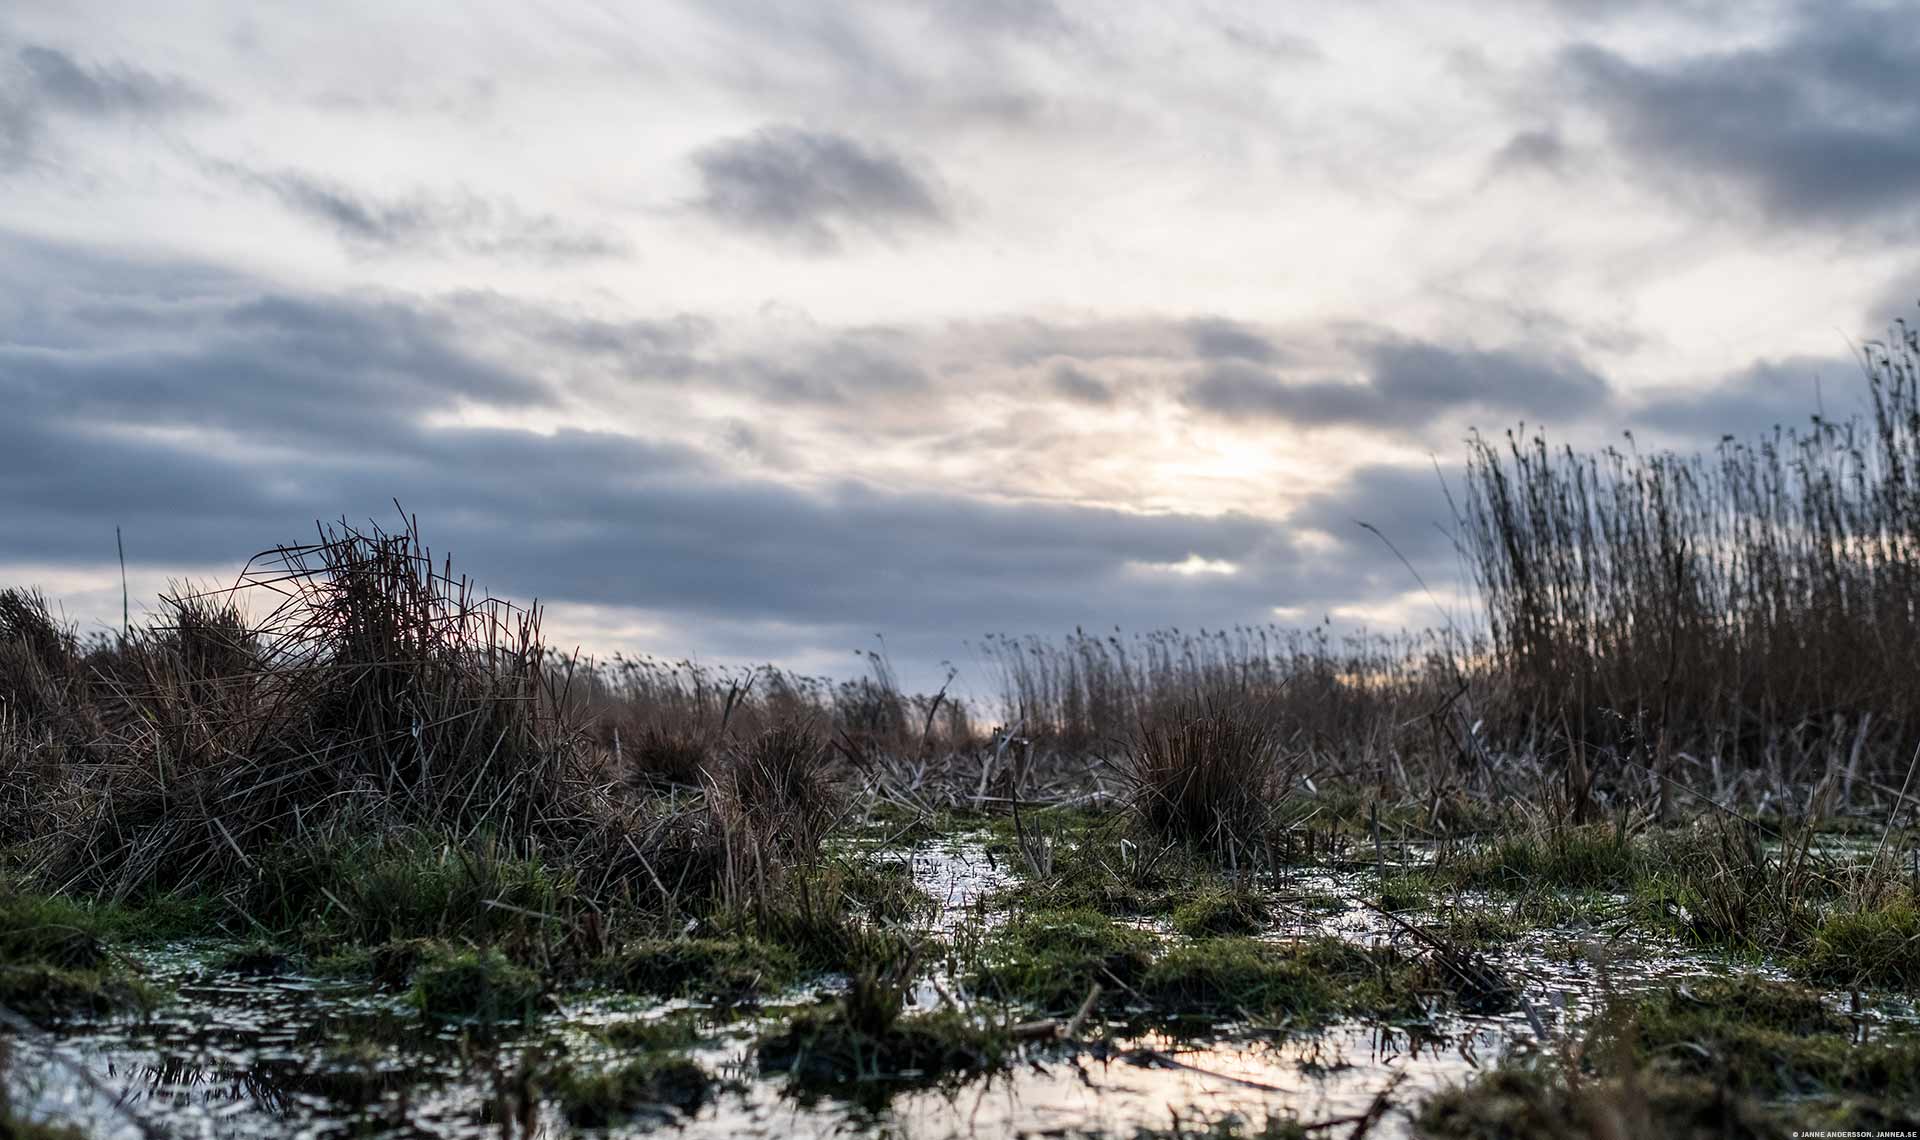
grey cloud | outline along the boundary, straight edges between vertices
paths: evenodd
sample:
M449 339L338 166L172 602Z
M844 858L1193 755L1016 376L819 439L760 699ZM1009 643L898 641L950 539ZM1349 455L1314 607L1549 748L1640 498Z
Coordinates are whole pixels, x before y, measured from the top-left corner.
M123 63L85 66L62 51L31 44L18 50L18 59L27 76L30 91L43 105L78 114L96 116L167 113L209 107L213 100L197 88L178 78L157 76Z
M843 404L858 398L925 392L932 380L920 363L913 359L903 337L885 330L855 330L834 335L820 343L796 346L776 355L753 355L720 362L715 368L716 378L726 379L774 400L810 403Z
M0 88L0 170L12 169L23 164L29 156L40 132L40 125L34 108L23 95Z
M1316 63L1324 61L1325 53L1310 39L1303 36L1279 32L1243 25L1227 25L1222 30L1222 34L1233 44L1277 62L1293 64Z
M933 11L943 25L978 34L1049 38L1068 35L1075 25L1053 0L934 0Z
M705 356L718 331L710 319L687 313L660 319L611 319L567 313L477 290L455 296L448 304L461 318L497 334L509 334L530 344L538 353L610 364L620 378L631 381L683 381L709 372L712 361Z
M1604 48L1584 44L1564 51L1561 63L1634 159L1653 168L1713 178L1748 191L1770 218L1797 222L1850 223L1910 216L1920 188L1920 87L1912 80L1920 54L1920 25L1899 8L1846 4L1806 5L1781 39L1764 47L1698 54L1656 64L1641 64Z
M292 171L262 173L222 165L216 168L239 181L271 192L284 206L333 230L345 245L360 252L456 252L489 257L514 257L546 262L618 256L626 252L626 244L613 235L571 226L549 214L528 215L510 203L461 192L442 194L419 192L400 198L386 198L355 191L325 178Z
M402 303L294 296L182 271L185 295L155 267L152 292L141 294L142 268L128 265L107 304L79 303L49 315L40 307L0 306L0 379L13 417L137 433L161 429L226 432L246 447L287 447L324 433L337 437L335 445L370 446L402 439L415 417L477 405L525 409L550 400L546 385L463 350L458 325L449 315ZM64 283L70 289L87 278L80 272Z
M1048 371L1048 380L1054 391L1076 402L1100 405L1112 403L1114 396L1112 386L1069 362L1062 361Z
M1357 545L1379 542L1360 527L1362 523L1373 526L1411 558L1428 561L1451 552L1452 511L1447 504L1448 490L1440 472L1430 465L1377 464L1361 467L1345 479L1339 492L1310 500L1288 516L1288 523L1311 526Z
M13 49L9 63L0 63L0 170L18 167L29 161L47 133L49 116L62 114L93 119L132 118L151 119L214 107L215 100L195 85L176 77L156 75L123 62L84 64L59 49L30 44Z
M814 253L837 251L849 235L860 230L882 236L948 224L948 212L936 181L897 153L834 133L778 126L764 128L746 137L719 141L696 152L693 157L704 188L696 207L715 220Z
M1161 514L884 489L850 481L811 489L741 475L723 460L688 447L598 432L427 426L428 418L464 406L531 407L549 398L543 383L470 351L458 301L430 306L265 291L243 279L129 264L119 275L81 260L78 271L38 284L50 305L0 304L0 378L11 414L0 420L0 520L10 559L57 565L95 566L107 559L113 525L122 525L137 566L236 565L254 551L305 535L316 517L388 518L392 496L427 521L429 537L495 590L563 602L634 607L731 629L778 628L800 648L861 647L874 630L912 632L911 643L944 656L989 630L1059 632L1075 624L1218 625L1260 620L1278 604L1322 608L1375 595L1359 567L1377 556L1362 543L1300 544L1270 519ZM1153 570L1194 556L1237 563L1240 574L1184 577ZM1325 512L1367 514L1366 503L1328 504ZM94 290L111 291L112 304L84 304ZM871 332L866 347L885 346L892 334ZM1403 588L1381 578L1382 597Z
M1365 380L1291 379L1244 361L1225 361L1206 368L1186 390L1183 398L1192 407L1225 416L1267 416L1309 426L1341 424L1388 429L1460 429L1469 426L1463 416L1474 411L1517 417L1576 416L1605 407L1612 396L1606 381L1577 360L1554 352L1529 353L1507 348L1487 350L1391 338L1362 342L1356 347L1367 374Z
M1869 306L1865 324L1869 328L1887 329L1902 321L1911 328L1920 322L1920 271L1908 270L1899 273L1879 290Z
M1755 363L1707 387L1657 393L1639 403L1631 412L1631 422L1638 426L1687 443L1707 443L1728 434L1740 439L1752 439L1777 427L1804 428L1815 413L1837 421L1867 410L1865 379L1860 363L1840 357L1796 357Z
M1243 359L1260 363L1269 363L1280 359L1280 353L1272 343L1259 334L1237 323L1214 318L1193 320L1186 326L1194 348L1202 357Z
M764 106L789 106L797 96L820 113L864 118L878 107L923 129L939 131L957 124L1030 125L1047 111L1055 95L1028 77L1030 51L1071 52L1081 47L1086 29L1052 3L1024 3L1017 0L931 0L883 8L807 1L770 6L757 0L712 0L697 7L729 49L715 62L718 76ZM898 19L912 20L920 33L904 39L893 32Z
M1496 171L1507 171L1535 169L1557 172L1565 165L1569 153L1567 143L1556 129L1535 129L1517 132L1495 154L1491 164Z

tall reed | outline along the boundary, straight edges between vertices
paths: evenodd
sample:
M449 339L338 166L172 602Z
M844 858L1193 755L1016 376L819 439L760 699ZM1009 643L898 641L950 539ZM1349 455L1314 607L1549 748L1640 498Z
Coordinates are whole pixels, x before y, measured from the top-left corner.
M1866 416L1840 421L1818 418L1750 442L1727 437L1711 454L1644 453L1631 446L1589 454L1550 447L1541 435L1474 439L1462 523L1485 608L1496 670L1509 686L1516 718L1551 729L1579 746L1600 746L1660 769L1681 749L1831 783L1897 776L1920 733L1911 698L1920 662L1920 338L1903 326L1863 351L1872 407Z

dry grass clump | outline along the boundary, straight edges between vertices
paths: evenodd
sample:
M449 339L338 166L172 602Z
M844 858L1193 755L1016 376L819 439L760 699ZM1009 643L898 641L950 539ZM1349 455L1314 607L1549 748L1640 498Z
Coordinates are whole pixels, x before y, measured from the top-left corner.
M30 858L51 884L122 894L150 887L233 882L257 873L260 855L348 816L371 827L382 821L464 835L483 827L530 843L591 815L591 796L576 730L562 715L564 677L545 669L537 614L479 595L469 582L434 564L411 526L399 534L325 527L314 544L278 548L254 560L231 591L166 597L159 620L82 654L69 637L50 636L43 611L9 594L0 652L9 704L45 733L95 726L66 752L65 794L35 826ZM19 730L9 729L9 786L20 783ZM244 603L264 600L271 608L257 621L244 617Z
M211 892L256 916L366 942L463 930L499 942L503 929L538 952L606 952L639 920L670 922L747 908L768 912L790 866L813 863L838 804L829 739L797 719L748 734L728 730L804 704L790 687L774 685L745 713L752 680L735 678L716 709L701 698L656 709L624 707L610 698L603 680L546 651L538 614L486 596L429 555L411 523L400 532L323 527L315 543L277 548L253 560L231 589L166 597L158 620L83 648L34 595L0 594L0 805L9 806L0 835L21 876L41 890L125 897L184 888ZM603 714L644 729L597 744L592 718Z
M785 865L813 859L834 819L839 803L831 775L831 754L827 743L809 725L791 724L774 728L732 748L713 779L709 793L727 864L722 890L730 903L765 909L769 892Z
M868 675L845 679L810 676L768 665L745 669L616 654L605 662L580 664L570 696L576 714L591 727L594 741L628 777L679 784L687 771L717 763L728 739L749 739L781 726L802 723L816 724L838 750L866 763L953 757L979 745L971 709L942 690L930 696L904 693L884 652L867 652Z
M1442 643L1426 635L1333 637L1323 628L1303 630L1253 625L1213 630L1160 629L1123 637L1118 629L1105 636L1080 631L1056 641L1033 637L988 636L978 648L997 678L1010 721L1026 735L1069 749L1099 749L1124 726L1172 713L1212 693L1232 692L1256 700L1273 715L1310 732L1320 743L1338 749L1365 742L1407 702L1433 704L1431 689L1451 670L1431 668L1429 657Z
M1144 722L1131 742L1125 762L1132 809L1152 834L1217 850L1260 841L1269 834L1280 810L1292 797L1300 760L1272 716L1254 702L1214 696Z
M705 782L712 762L713 750L705 738L695 731L681 727L649 723L634 733L630 745L614 737L618 774L646 785L697 787Z
M64 749L85 748L101 731L86 694L86 677L80 645L73 631L55 620L44 597L36 592L6 587L0 590L0 726L13 737L14 748L24 750L27 739Z

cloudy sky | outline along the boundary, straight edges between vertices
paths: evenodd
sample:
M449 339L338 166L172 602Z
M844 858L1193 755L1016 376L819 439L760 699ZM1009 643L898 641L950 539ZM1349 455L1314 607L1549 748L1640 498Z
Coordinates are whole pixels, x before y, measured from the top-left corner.
M1194 4L1020 0L269 4L10 0L0 17L0 581L42 585L86 628L118 619L114 526L123 528L137 595L176 579L227 580L252 552L309 535L316 518L393 519L393 498L419 514L430 541L499 593L545 600L555 636L590 647L845 671L878 631L916 680L987 633L1321 621L1390 628L1438 621L1429 598L1361 520L1393 539L1444 601L1460 588L1438 472L1456 480L1469 430L1544 424L1557 439L1686 446L1858 404L1852 349L1920 296L1920 20L1892 5L1581 2Z

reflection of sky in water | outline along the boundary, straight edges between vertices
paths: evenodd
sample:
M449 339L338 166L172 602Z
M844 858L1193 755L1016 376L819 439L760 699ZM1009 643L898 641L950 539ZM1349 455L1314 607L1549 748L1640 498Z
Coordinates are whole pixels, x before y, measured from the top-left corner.
M459 1032L424 1033L397 999L300 979L243 979L207 970L205 948L145 956L147 970L184 999L149 1019L83 1027L60 1038L18 1042L9 1080L17 1110L79 1123L91 1136L141 1138L135 1119L162 1124L170 1137L372 1136L500 1137L500 1125L487 1120L495 1072L515 1072L523 1049L551 1051L589 1063L615 1054L585 1031L596 1023L688 1011L693 1003L583 998L569 1001L549 1024L488 1049L464 1048ZM756 1021L745 1017L717 1030L693 1055L716 1075L742 1082L671 1133L690 1137L777 1136L798 1140L847 1134L940 1138L1085 1131L1122 1135L1238 1114L1259 1123L1271 1113L1313 1121L1362 1113L1390 1080L1402 1081L1376 1136L1406 1135L1408 1107L1435 1089L1464 1080L1534 1034L1525 1010L1491 1018L1441 1018L1437 1030L1344 1023L1309 1037L1264 1036L1252 1027L1220 1027L1220 1040L1180 1041L1156 1034L1120 1036L1105 1054L1039 1050L1004 1073L948 1089L903 1091L879 1111L825 1098L806 1103L785 1095L781 1081L756 1079L749 1052ZM1693 953L1654 939L1548 930L1500 952L1496 959L1550 1032L1591 1010L1609 987L1625 990L1741 971L1780 976L1777 970ZM950 936L986 919L980 901L1012 880L976 838L948 838L914 845L907 853L916 883L941 904L927 926ZM1293 873L1277 894L1314 902L1278 909L1272 939L1328 932L1363 943L1401 938L1395 922L1360 904L1331 905L1371 894L1371 869ZM912 995L915 1007L933 1007L958 989L951 975L930 976ZM95 1091L51 1060L49 1048L85 1066L107 1092ZM388 1042L371 1055L341 1053L346 1044L370 1039ZM539 1132L559 1136L567 1131L549 1109ZM785 997L804 1002L833 987L830 981ZM1894 1017L1911 1018L1910 1005L1876 1003Z

